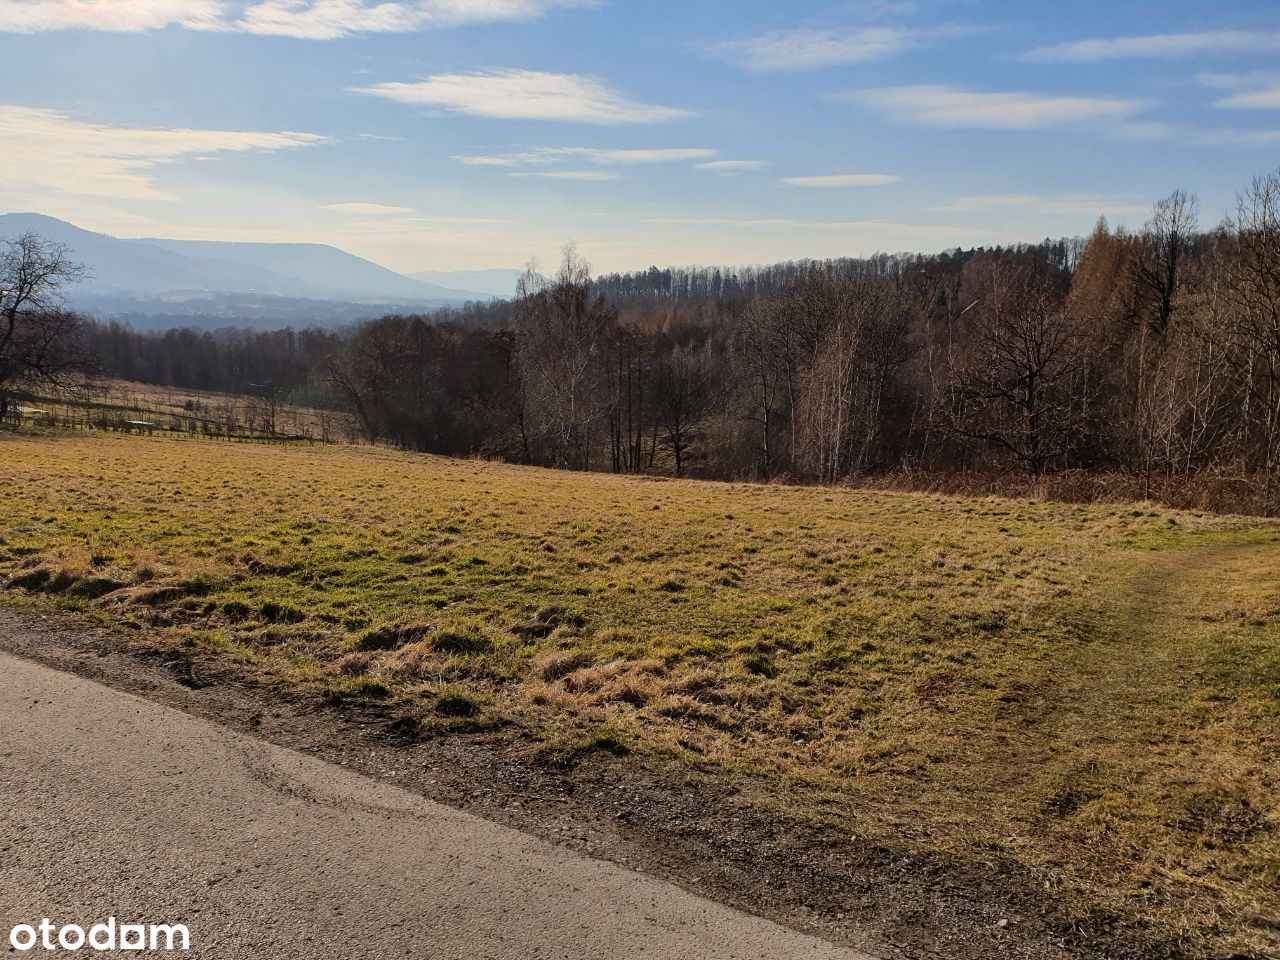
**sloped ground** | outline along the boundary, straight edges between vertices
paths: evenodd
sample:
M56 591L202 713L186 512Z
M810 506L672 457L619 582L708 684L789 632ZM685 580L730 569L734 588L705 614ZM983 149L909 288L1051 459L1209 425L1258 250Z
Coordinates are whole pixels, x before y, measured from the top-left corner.
M0 563L14 604L68 610L123 629L134 652L169 662L189 687L245 680L280 702L325 702L347 715L374 714L404 740L495 745L532 769L692 778L690 809L707 811L697 798L735 796L743 821L810 825L816 847L844 835L855 846L985 884L993 877L1043 900L1046 929L1118 937L1134 955L1264 955L1275 948L1280 900L1277 789L1280 718L1280 530L1264 523L1167 511L587 476L342 448L250 448L143 438L45 437L0 439L0 464L17 482L0 507ZM815 907L874 920L876 907L831 894ZM707 814L708 829L734 832L724 817Z

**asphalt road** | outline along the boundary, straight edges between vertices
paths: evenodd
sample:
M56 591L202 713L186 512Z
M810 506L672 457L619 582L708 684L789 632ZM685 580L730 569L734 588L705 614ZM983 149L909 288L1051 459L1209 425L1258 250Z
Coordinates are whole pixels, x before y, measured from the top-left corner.
M799 934L618 866L594 860L337 767L242 735L80 678L0 653L0 949L8 950L10 929L45 918L86 928L113 915L119 922L182 923L192 932L190 956L223 959L422 957L443 960L607 960L629 958L664 960L872 960L865 955ZM50 956L41 948L12 956Z

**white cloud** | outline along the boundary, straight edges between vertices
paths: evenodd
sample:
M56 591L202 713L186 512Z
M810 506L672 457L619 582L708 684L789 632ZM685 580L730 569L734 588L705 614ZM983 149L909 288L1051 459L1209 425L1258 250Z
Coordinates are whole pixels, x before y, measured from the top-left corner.
M1017 92L976 92L943 85L914 85L856 91L832 96L835 100L866 105L882 111L903 122L924 126L989 129L1039 129L1090 121L1122 121L1147 108L1147 103L1140 100L1114 97L1046 95Z
M690 110L633 102L597 79L580 75L518 70L497 70L462 74L438 74L413 82L389 82L358 88L354 91L406 104L439 107L450 111L488 118L576 122L605 125L664 122L691 116Z
M706 48L707 53L754 71L795 71L882 60L931 43L973 32L966 28L946 26L926 29L885 26L871 26L841 29L800 28L771 32L753 37L716 43Z
M513 167L554 164L563 161L580 161L603 165L653 164L696 160L714 156L716 151L704 148L599 149L583 147L538 147L514 153L504 154L456 156L452 158L467 165L480 166Z
M1239 92L1215 102L1214 107L1233 109L1280 109L1280 84L1251 91Z
M806 28L772 32L754 37L717 43L708 47L707 52L750 70L763 71L780 71L801 70L884 59L902 52L914 45L912 31L891 27L872 27L841 30L818 30Z
M527 171L507 173L511 177L526 177L573 181L596 182L609 182L630 179L620 174L603 171L579 170L567 170L563 171Z
M856 0L845 4L845 9L849 14L859 16L865 19L882 19L896 17L911 16L918 12L918 4L912 0Z
M1092 63L1107 60L1139 58L1178 58L1204 54L1243 54L1280 52L1280 31L1217 30L1213 31L1092 39L1035 48L1022 56L1024 60L1047 63Z
M1230 90L1248 89L1276 84L1280 84L1280 72L1269 70L1257 70L1244 73L1225 73L1201 72L1196 75L1196 81L1202 85L1214 88Z
M1228 92L1227 96L1214 102L1214 107L1230 109L1280 109L1280 72L1272 70L1257 70L1244 73L1218 73L1204 72L1197 74L1196 79L1201 85Z
M316 144L327 139L318 135L292 132L250 132L185 129L141 129L82 122L58 111L0 104L0 143L5 144L5 187L53 191L67 194L137 199L165 199L168 195L155 185L151 176L158 165L188 158L203 158L229 152L284 150Z
M691 217L687 218L652 218L639 221L643 223L689 227L721 227L841 233L898 248L897 244L937 244L970 239L984 232L968 227L905 224L874 220L848 221L809 221L784 218Z
M1222 129L1196 132L1189 137L1189 142L1198 146L1255 148L1268 147L1280 145L1280 130L1240 130Z
M807 223L788 218L741 218L719 217L702 217L698 218L648 218L640 222L659 224L686 226L722 226L745 227L788 227L819 226L819 224Z
M782 183L794 186L823 189L878 186L898 182L902 179L897 175L861 173L862 174L847 174L783 178Z
M655 148L653 149L640 149L596 151L593 155L594 162L624 164L647 164L703 160L717 155L715 150L703 148Z
M420 217L410 218L404 222L425 223L466 224L499 224L512 222L505 218L495 218L460 216L433 216L431 217Z
M936 212L959 213L971 213L1005 209L1019 209L1038 214L1060 214L1067 215L1082 214L1093 216L1104 214L1118 215L1141 214L1149 213L1151 205L1091 196L1077 195L1049 198L1028 194L989 194L957 197L945 204L928 208Z
M730 174L746 172L762 170L766 165L765 161L753 160L716 160L694 165L697 169Z
M3 0L0 4L0 32L30 33L74 29L122 32L140 32L175 26L198 30L232 31L310 39L332 39L358 33L405 32L479 22L514 21L537 18L556 8L595 6L599 0Z
M414 213L414 208L366 202L343 202L325 205L324 209L331 210L339 213L353 215L396 216Z
M0 32L31 33L72 29L80 29L115 32L138 32L162 28L169 25L179 25L192 29L217 29L226 11L226 4L220 0L94 0L9 0L0 4Z

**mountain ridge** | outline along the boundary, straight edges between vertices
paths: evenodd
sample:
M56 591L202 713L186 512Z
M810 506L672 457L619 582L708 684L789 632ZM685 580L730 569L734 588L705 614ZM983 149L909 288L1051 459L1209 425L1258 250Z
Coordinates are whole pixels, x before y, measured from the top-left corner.
M0 213L0 238L32 231L69 247L73 258L85 264L91 276L68 291L71 304L88 306L103 298L134 298L143 301L162 296L166 301L186 292L203 299L211 295L255 295L359 304L401 303L413 307L440 307L493 298L488 292L450 288L401 274L330 245L309 243L271 243L150 238L126 239L92 231L41 213Z

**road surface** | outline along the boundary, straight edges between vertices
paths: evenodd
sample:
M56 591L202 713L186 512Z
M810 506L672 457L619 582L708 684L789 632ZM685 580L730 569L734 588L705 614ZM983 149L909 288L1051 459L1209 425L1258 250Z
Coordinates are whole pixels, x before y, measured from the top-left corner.
M434 960L766 960L872 960L866 955L799 934L618 866L594 860L304 755L273 746L101 685L0 653L0 949L7 950L12 927L45 919L86 928L113 915L119 923L186 924L192 936L188 956L223 959L422 957ZM50 956L41 947L15 956Z

